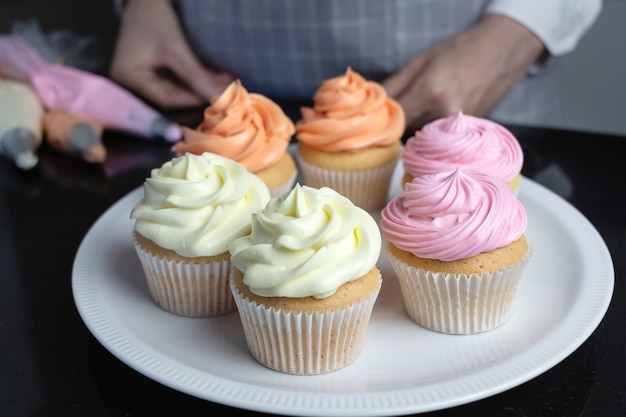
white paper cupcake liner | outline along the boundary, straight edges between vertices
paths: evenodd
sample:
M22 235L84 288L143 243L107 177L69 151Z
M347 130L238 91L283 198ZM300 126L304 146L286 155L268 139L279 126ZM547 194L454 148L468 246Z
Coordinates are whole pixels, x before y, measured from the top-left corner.
M461 275L438 273L416 268L401 261L388 251L389 258L400 284L403 301L407 315L416 323L428 329L449 334L471 334L491 330L501 325L510 318L518 285L531 256L530 246L527 255L511 267L491 273Z
M306 162L302 158L298 157L298 161L305 184L314 188L329 187L341 194L347 197L356 205L368 211L374 211L382 208L386 203L390 186L391 179L397 164L397 158L386 164L374 169L358 171L338 171L319 168Z
M230 259L208 263L182 262L171 261L151 254L145 250L135 241L135 247L142 265L152 298L160 307L169 312L180 315L192 317L209 317L221 315L235 310L236 306L228 283L231 267Z
M294 170L292 177L286 182L280 185L273 187L269 189L271 198L280 197L286 192L291 190L295 184L296 179L298 174L297 170Z
M353 305L331 311L304 313L295 313L256 304L241 293L231 279L231 287L241 319L249 351L258 362L271 369L284 373L298 375L311 375L327 373L344 367L353 361L362 349L372 310L381 287L382 280L379 273L378 286L368 297Z

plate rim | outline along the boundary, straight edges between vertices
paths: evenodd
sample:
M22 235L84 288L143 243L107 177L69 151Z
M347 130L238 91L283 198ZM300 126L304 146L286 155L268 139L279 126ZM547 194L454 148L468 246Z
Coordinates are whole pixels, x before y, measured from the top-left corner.
M255 411L291 415L310 416L330 413L343 416L381 416L428 412L466 404L504 392L536 377L558 364L587 340L602 321L610 305L614 289L614 266L608 247L595 227L577 208L552 191L524 176L520 185L522 193L539 192L542 197L567 207L570 213L585 229L586 237L595 240L596 260L604 268L602 286L596 286L597 311L586 315L586 322L575 336L570 334L566 340L553 334L542 339L539 344L548 344L545 356L540 364L512 375L504 375L489 386L453 399L447 398L432 401L428 404L408 403L411 396L416 397L415 388L397 392L354 394L324 394L323 407L319 403L319 394L298 390L298 399L276 401L280 394L275 388L252 386L203 372L181 363L171 364L172 360L148 346L142 345L140 354L136 345L137 341L128 338L121 329L117 329L98 304L96 284L84 272L84 255L95 235L117 209L140 195L142 186L135 188L119 199L98 217L81 241L75 257L72 269L72 292L79 315L91 333L107 350L124 363L140 373L168 387L199 398L229 406ZM458 383L476 378L475 373L458 379ZM519 354L515 361L520 361L524 354ZM205 379L199 386L198 379ZM248 391L257 390L253 395ZM589 280L583 277L583 282Z

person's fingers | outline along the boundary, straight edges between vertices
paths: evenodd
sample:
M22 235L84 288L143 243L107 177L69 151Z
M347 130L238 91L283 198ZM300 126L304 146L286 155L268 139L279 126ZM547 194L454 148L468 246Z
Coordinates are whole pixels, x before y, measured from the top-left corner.
M191 91L186 87L181 85L175 81L165 78L153 73L152 76L146 76L141 84L135 88L140 95L153 102L160 108L165 109L200 106L207 103L207 100Z
M420 127L420 122L424 117L428 109L426 105L419 100L420 95L418 86L415 83L401 93L396 99L396 100L403 109L405 113L406 125L407 129L412 130Z
M233 77L226 73L214 72L202 66L184 37L180 24L170 3L166 1L133 1L124 9L120 30L110 70L111 79L157 105L163 108L170 108L196 106L209 102L216 94L221 93Z
M127 61L122 60L111 66L110 77L119 84L163 108L190 107L205 104L216 94L220 93L233 80L230 74L217 72L213 77L211 70L203 68L196 68L191 71L184 72L188 80L196 80L192 86L170 68L158 68L148 60L144 64L124 65ZM204 94L196 93L197 85L204 90Z
M390 97L396 98L402 95L413 82L415 78L427 61L427 57L423 54L414 57L404 66L394 74L390 76L382 82L382 86Z
M187 86L191 91L201 98L208 102L215 96L221 93L233 79L232 75L226 72L213 70L205 67L200 63L191 50L186 47L180 47L169 51L164 55L165 61L164 63L167 67L183 85Z
M396 99L406 112L407 128L412 129L416 129L420 128L425 124L438 118L448 116L462 110L463 104L460 97L455 90L456 83L436 72L426 70L417 76L412 85L403 92L404 93Z
M216 94L220 93L233 78L228 74L218 73L213 80L202 71L199 76L189 75L189 77L198 78L197 84L201 85L205 90L205 94L199 94L172 71L159 69L147 64L141 67L124 68L120 66L112 66L110 73L110 77L119 84L163 108L189 107L205 104ZM210 81L201 81L206 79ZM207 88L210 83L211 87Z
M438 55L440 48L434 48L413 58L398 72L384 81L383 85L390 96L396 100L405 111L407 129L417 129L436 118L452 114L457 111L460 105L453 89L456 84L450 77L454 77L455 68L449 68L453 63L442 64Z

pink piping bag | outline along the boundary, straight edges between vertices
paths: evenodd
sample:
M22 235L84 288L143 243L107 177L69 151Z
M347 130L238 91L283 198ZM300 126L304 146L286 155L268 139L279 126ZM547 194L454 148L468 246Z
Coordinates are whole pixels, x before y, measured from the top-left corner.
M161 137L170 142L175 142L181 139L182 133L180 126L171 122L129 92L107 78L77 69L49 63L42 59L38 52L25 42L15 37L0 36L0 73L5 77L29 83L39 96L45 107L49 110L63 109L89 118L100 124L106 129L126 131L147 138Z

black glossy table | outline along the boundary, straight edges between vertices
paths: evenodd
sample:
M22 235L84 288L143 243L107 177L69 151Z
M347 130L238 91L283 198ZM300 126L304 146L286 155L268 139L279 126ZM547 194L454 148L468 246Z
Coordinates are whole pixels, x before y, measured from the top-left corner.
M107 132L103 138L110 155L103 166L92 166L44 147L40 151L40 165L31 172L21 172L4 159L0 160L0 396L0 415L7 416L204 416L217 411L233 412L231 408L186 395L155 382L125 365L98 343L81 320L74 303L71 286L72 265L80 242L96 219L115 202L143 182L149 171L171 157L170 146L164 143L147 141L117 133ZM626 312L622 301L626 295L624 287L626 247L626 197L621 187L626 177L626 138L587 133L532 128L510 127L520 140L525 153L524 175L559 193L589 219L601 234L613 257L615 272L615 292L608 312L591 337L566 359L538 377L500 394L472 403L423 415L432 416L618 416L626 411ZM244 415L261 415L251 411L235 410ZM184 115L177 115L179 122L186 123ZM557 180L548 172L558 172Z

